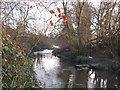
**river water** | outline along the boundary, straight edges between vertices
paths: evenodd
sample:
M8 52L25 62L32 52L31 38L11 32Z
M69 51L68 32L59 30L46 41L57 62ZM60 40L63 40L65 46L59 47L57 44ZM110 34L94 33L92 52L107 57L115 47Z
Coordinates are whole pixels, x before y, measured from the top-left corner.
M47 50L50 52L48 53L45 52L35 58L34 68L35 74L36 72L35 76L38 82L41 82L37 84L43 88L120 88L120 77L116 75L109 72L101 71L97 71L89 70L83 71L77 70L74 68L74 64L71 63L65 60L63 60L53 55L52 55L51 51Z

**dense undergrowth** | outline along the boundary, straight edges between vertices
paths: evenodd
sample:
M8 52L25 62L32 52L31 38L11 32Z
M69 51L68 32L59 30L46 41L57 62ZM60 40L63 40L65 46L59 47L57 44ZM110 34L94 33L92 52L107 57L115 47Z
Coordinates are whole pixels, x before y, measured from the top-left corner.
M26 50L27 49L28 49L29 52L30 50L29 48L24 49L26 48L25 47L21 45L24 43L20 43L22 42L15 35L14 36L10 33L7 32L11 30L14 34L17 33L16 31L3 25L2 28L3 32L2 33L2 69L3 67L2 72L2 83L3 83L2 87L5 88L24 88L37 87L36 82L34 75L35 74L33 70L33 59L29 58L26 52Z

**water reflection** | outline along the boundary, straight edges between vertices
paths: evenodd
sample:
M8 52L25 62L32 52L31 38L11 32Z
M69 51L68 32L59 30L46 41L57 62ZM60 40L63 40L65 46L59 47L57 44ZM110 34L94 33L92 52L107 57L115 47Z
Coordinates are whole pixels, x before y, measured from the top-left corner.
M94 70L93 72L92 68L88 73L88 78L87 87L90 88L95 88L96 82L96 74Z
M71 73L73 74L69 75L67 88L73 88L74 83L75 79L75 73Z
M51 54L44 54L42 58L36 58L36 63L35 61L34 69L36 73L36 78L39 79L37 80L41 82L40 87L59 87L58 83L58 81L61 85L62 81L63 80L59 79L58 75L60 71L60 63L59 58L56 57Z
M116 88L120 87L120 77L111 73L100 71L92 71L94 70L86 71L77 71L74 67L74 66L66 62L63 61L65 60L61 60L57 57L56 57L50 53L49 54L47 53L48 54L43 54L36 58L34 66L34 70L36 73L36 77L39 82L39 86L45 88Z
M91 69L88 74L89 76L88 75L88 80L87 87L90 88L97 88L98 86L96 85L99 85L100 88L107 88L107 79L104 80L103 78L99 79L100 78L97 78L96 72Z

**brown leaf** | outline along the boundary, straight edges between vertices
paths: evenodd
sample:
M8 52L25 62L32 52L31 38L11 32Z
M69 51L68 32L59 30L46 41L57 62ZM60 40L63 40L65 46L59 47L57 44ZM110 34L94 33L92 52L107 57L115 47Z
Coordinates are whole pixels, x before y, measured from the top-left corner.
M29 6L29 8L34 8L31 6Z
M65 23L67 21L67 17L65 16L63 16L63 21L61 22Z
M51 19L50 24L52 27L54 25Z
M53 10L48 11L52 14L55 13Z
M57 10L60 14L61 12L60 8L57 8Z

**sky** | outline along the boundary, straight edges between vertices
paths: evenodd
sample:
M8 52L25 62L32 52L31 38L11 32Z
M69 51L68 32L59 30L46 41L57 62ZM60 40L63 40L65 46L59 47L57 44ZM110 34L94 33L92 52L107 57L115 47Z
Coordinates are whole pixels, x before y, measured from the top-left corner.
M39 12L36 12L36 16L37 15L40 15L40 17L38 16L35 17L37 17L37 21L39 22L36 22L36 26L37 25L39 29L45 28L49 28L48 32L49 30L48 34L52 29L53 31L53 27L51 26L50 26L49 22L51 19L54 23L57 22L58 18L53 15L55 14L51 14L47 11L50 10L55 10L53 11L57 12L56 9L58 6L60 9L61 5L60 6L61 2L57 2L55 6L55 4L52 4L48 10L45 10L41 12L37 11ZM94 6L98 6L100 0L90 0L93 4ZM36 11L37 9L36 8L32 8L31 11L32 12ZM49 0L48 3L43 3L45 4L43 5L47 6L47 4L49 4ZM44 24L43 22L46 21L48 20L48 22ZM43 17L43 18L39 20L38 18L42 17ZM56 30L57 32L58 28L57 31L55 28L54 32ZM59 14L57 13L56 13L57 15ZM63 11L62 10L62 12L63 12Z
M46 30L44 29L48 29L48 30L47 34L52 31L53 31L53 28L55 27L51 26L50 27L49 21L51 20L55 23L58 19L59 18L54 16L56 15L49 13L49 11L47 10L55 10L53 11L57 12L56 8L58 7L61 8L62 4L61 6L60 2L57 2L60 0L57 0L57 1L56 5L54 4L52 4L49 8L49 9L42 9L45 7L40 8L42 7L37 7L35 3L35 2L31 2L33 1L36 1L38 4L39 1L43 2L41 1L45 1L45 0L20 0L21 2L30 1L32 1L30 2L29 2L29 6L33 6L34 7L30 9L29 12L28 17L30 25L30 26L35 28L36 30L37 28L38 33L40 31L41 32ZM100 5L99 4L101 0L87 0L92 3L94 3L92 4L96 7ZM56 0L46 0L46 2L45 4L44 2L44 6L48 6L49 2L56 1ZM13 1L11 2L15 1L19 1L17 0L1 0L4 1ZM54 29L54 32L60 31L58 29ZM29 19L29 18L33 18L36 20L30 19ZM18 17L18 14L15 16ZM56 13L57 15L59 14L57 13ZM67 0L69 1L71 0ZM107 1L109 0L105 0ZM45 22L47 23L44 23Z
M43 12L40 12L38 11L38 12L36 12L36 15L41 15L40 17L39 16L36 16L37 17L37 22L36 23L37 28L39 28L41 30L41 29L48 28L48 30L46 34L48 35L52 31L54 32L59 32L61 29L55 29L53 30L54 27L53 26L50 26L49 21L52 20L54 24L56 22L58 21L58 18L54 16L54 14L51 14L47 10L45 10ZM53 4L50 6L49 10L54 10L55 12L58 12L56 10L57 7L61 7L61 5L60 4L61 2L57 2L55 7L55 4ZM88 0L93 3L94 6L96 6L96 7L99 6L99 2L100 2L100 0ZM35 10L38 10L36 8L31 9L31 13L32 11L34 12ZM44 5L47 6L47 4L49 4L49 0L48 3L45 4L44 2ZM43 17L42 19L39 20L38 18ZM46 23L43 23L44 21L47 21ZM58 13L56 13L58 15ZM62 11L63 12L63 11ZM48 20L48 21L47 20ZM39 31L39 30L38 30Z

